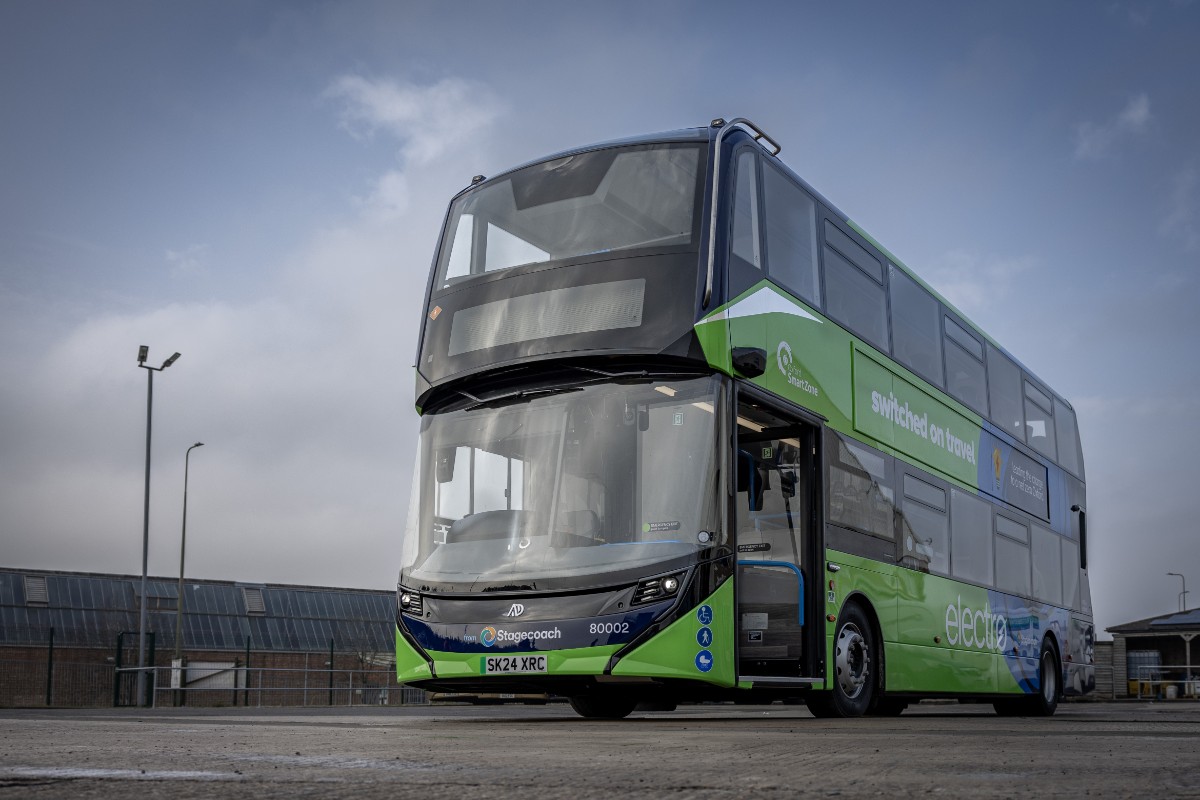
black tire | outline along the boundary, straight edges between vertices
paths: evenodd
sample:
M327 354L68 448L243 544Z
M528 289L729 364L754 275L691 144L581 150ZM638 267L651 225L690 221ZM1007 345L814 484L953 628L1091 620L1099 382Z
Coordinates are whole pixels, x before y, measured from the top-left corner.
M632 713L638 703L635 699L616 695L605 694L601 695L587 695L570 697L569 702L574 711L584 718L595 719L621 719Z
M805 701L810 711L815 717L859 717L867 713L872 706L877 691L878 647L870 620L859 605L851 603L844 607L835 627L834 660L831 666L832 690L811 693Z
M1056 650L1048 638L1043 640L1039 660L1039 691L1028 700L1028 714L1032 716L1052 716L1055 712L1062 695L1061 668Z
M998 715L1007 717L1024 716L1046 717L1054 714L1062 695L1061 670L1056 649L1049 639L1044 639L1042 645L1039 658L1039 674L1038 691L1031 695L994 701L993 706Z

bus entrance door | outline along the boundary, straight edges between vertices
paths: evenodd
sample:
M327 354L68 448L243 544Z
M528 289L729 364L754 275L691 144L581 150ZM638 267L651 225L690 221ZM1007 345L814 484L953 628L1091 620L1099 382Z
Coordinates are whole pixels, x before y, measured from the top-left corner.
M805 677L805 557L811 536L814 476L815 472L811 427L785 419L759 405L743 401L738 408L737 487L737 602L738 670L740 679L754 679L755 683L785 682Z

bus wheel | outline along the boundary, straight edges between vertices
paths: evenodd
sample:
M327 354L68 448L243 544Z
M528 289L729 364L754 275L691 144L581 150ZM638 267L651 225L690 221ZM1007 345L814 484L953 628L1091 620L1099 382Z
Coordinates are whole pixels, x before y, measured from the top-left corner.
M1054 714L1061 696L1060 669L1055 649L1048 639L1044 639L1042 645L1039 660L1039 691L1029 699L1028 714L1032 716L1050 716Z
M585 718L602 719L620 719L626 717L633 711L637 704L636 699L616 695L605 694L601 695L585 695L569 697L569 702L572 708L581 716Z
M1039 662L1039 689L1035 694L997 700L992 703L998 716L1010 717L1021 716L1050 716L1055 713L1061 694L1059 677L1060 673L1056 651L1048 640L1043 640Z
M870 621L859 605L851 603L845 607L837 623L834 647L833 680L832 691L812 693L805 701L811 713L818 717L855 717L864 715L871 706L875 693L875 671L878 660Z

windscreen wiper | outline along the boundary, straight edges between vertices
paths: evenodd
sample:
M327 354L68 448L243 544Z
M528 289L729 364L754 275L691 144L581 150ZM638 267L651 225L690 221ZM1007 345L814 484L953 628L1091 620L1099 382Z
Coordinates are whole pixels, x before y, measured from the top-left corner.
M583 387L578 385L571 386L545 387L519 390L484 399L473 396L461 390L457 393L474 402L463 410L470 411L485 407L491 408L524 401L537 397L572 392L581 391Z

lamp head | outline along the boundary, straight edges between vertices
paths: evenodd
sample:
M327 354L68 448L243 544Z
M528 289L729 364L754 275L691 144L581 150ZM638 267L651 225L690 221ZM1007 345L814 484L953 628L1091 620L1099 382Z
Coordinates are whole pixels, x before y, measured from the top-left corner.
M148 356L148 346L139 346L138 357L138 364L141 365L145 362Z
M180 353L176 352L165 361L160 369L165 369L174 363L181 355Z

